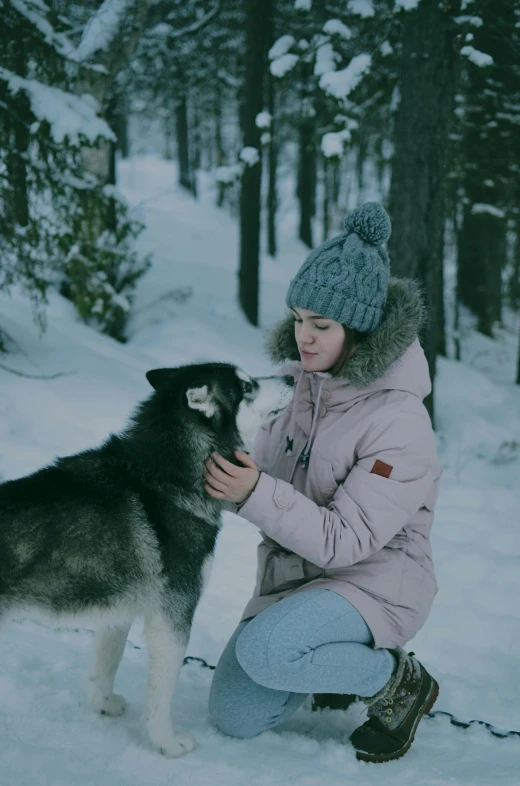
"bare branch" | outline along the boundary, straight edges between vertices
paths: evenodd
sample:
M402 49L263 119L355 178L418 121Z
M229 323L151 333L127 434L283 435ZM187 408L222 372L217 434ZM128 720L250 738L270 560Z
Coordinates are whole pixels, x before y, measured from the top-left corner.
M195 33L203 28L219 13L221 6L220 0L217 0L214 6L204 17L188 26L177 31L175 31L168 35L168 39L171 40Z
M50 380L65 376L72 375L78 373L75 371L61 372L51 375L40 375L28 374L9 367L4 365L5 364L0 363L0 368L8 372L13 374L24 378L46 380Z

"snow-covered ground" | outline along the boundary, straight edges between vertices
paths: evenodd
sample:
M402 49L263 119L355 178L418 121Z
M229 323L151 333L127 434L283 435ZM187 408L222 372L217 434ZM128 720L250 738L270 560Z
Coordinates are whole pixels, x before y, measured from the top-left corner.
M412 749L402 760L378 767L357 762L348 741L349 732L364 719L358 706L345 713L311 713L308 703L284 726L250 741L227 738L216 730L208 717L207 702L212 672L193 662L183 669L173 708L178 724L198 738L198 750L179 760L165 760L148 745L141 720L146 676L146 655L139 623L132 629L115 686L128 699L128 711L116 720L94 715L86 704L86 676L92 637L90 630L54 631L25 621L3 628L0 638L0 786L150 786L157 784L229 786L326 783L331 786L347 784L510 786L520 783L520 738L497 739L481 728L458 730L441 717L421 723ZM123 192L147 225L141 246L154 252L155 263L140 284L128 343L123 346L77 322L71 304L56 295L50 299L48 331L40 340L26 302L17 295L0 300L1 322L20 349L1 361L29 373L75 372L51 381L25 380L0 370L0 478L6 481L34 470L55 458L96 444L124 424L134 405L150 391L143 372L154 367L212 358L235 362L252 374L269 371L261 331L248 325L235 303L238 236L235 221L212 205L211 182L204 182L199 204L177 191L172 164L152 158L134 158L119 167ZM435 709L451 712L463 720L482 719L503 730L520 729L518 659L520 648L520 388L513 386L517 328L513 321L496 342L477 335L465 319L462 363L440 358L437 385L438 443L444 474L432 538L440 590L427 625L409 645L441 683L441 693ZM226 513L211 580L197 611L187 653L215 664L254 586L257 529L241 518ZM305 257L305 249L294 239L294 215L288 210L282 225L280 260L263 259L261 314L264 327L282 314L286 285Z

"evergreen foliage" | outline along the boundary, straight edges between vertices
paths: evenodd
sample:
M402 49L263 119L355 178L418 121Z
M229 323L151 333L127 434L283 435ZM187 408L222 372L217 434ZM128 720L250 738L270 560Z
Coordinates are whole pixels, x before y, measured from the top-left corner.
M111 129L96 113L97 108L88 99L74 94L74 79L77 69L74 44L69 36L70 22L61 14L55 13L41 0L3 0L0 33L0 251L1 261L0 290L19 285L32 301L34 317L43 330L45 326L45 305L49 288L57 287L73 301L81 318L120 340L124 340L124 326L135 283L150 262L139 259L132 244L141 227L129 218L125 204L83 168L82 150L95 147L103 139L114 138ZM105 216L105 230L100 232L96 216ZM111 216L111 226L106 223L106 216Z

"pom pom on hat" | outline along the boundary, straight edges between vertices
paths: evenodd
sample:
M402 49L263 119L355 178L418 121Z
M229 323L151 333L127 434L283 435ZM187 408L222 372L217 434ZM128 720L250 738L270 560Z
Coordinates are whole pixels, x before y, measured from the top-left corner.
M307 309L364 333L369 333L376 329L381 321L387 296L389 276L389 257L382 244L389 239L391 231L390 217L379 203L370 202L362 205L351 212L344 221L346 233L330 239L312 251L290 284L286 297L286 304L290 307L297 307Z
M347 234L354 233L358 235L367 243L374 245L378 245L387 241L391 233L391 221L385 209L378 203L372 202L368 202L353 210L345 219L343 224Z

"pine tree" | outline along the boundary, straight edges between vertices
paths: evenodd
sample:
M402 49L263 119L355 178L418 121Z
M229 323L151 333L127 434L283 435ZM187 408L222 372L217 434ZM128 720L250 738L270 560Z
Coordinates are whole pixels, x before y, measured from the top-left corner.
M223 6L211 0L194 0L188 4L181 0L161 0L153 5L146 28L132 61L132 94L143 100L147 112L161 112L170 137L176 141L179 186L196 195L196 170L203 158L217 159L217 166L224 166L227 156L227 140L226 129L228 114L224 109L236 91L232 75L243 51L242 41L243 33L239 28L243 15L237 2L230 2ZM206 135L206 130L212 127L216 130ZM224 191L220 188L222 202Z
M272 0L247 0L246 31L246 51L244 85L244 98L242 106L242 119L243 139L246 165L242 173L240 204L240 256L239 279L239 302L249 322L254 325L258 325L259 309L259 276L261 185L262 164L259 152L261 132L256 120L263 108L263 101L267 63L267 48L271 39L270 28L272 21Z
M414 9L400 12L401 36L399 84L399 104L395 115L389 211L393 221L393 229L389 245L393 275L417 278L422 282L428 299L430 314L429 325L422 338L433 385L435 380L436 361L444 323L443 300L443 257L444 247L446 154L453 111L458 59L455 43L458 31L455 17L460 10L460 0L439 4L437 0L422 0ZM424 402L434 420L433 391Z
M459 300L477 316L477 328L481 332L492 337L494 325L502 319L503 289L503 275L507 265L507 220L515 217L517 168L518 108L520 100L520 71L518 65L518 32L516 26L520 4L506 0L475 0L465 31L466 44L462 50L465 60L458 112L459 124L458 177L455 182L463 201L458 238L458 268L457 287Z
M0 249L2 264L0 287L4 289L19 284L32 301L34 314L42 330L45 324L44 307L49 286L60 287L73 300L81 317L117 338L122 339L133 287L146 268L148 260L139 260L130 244L141 227L126 218L126 207L118 200L114 209L117 216L116 226L99 233L97 217L108 215L117 195L85 170L85 153L113 138L113 133L88 101L74 93L75 47L67 34L70 24L62 14L55 14L40 0L25 0L23 4L5 0L0 35L0 207L2 222Z

